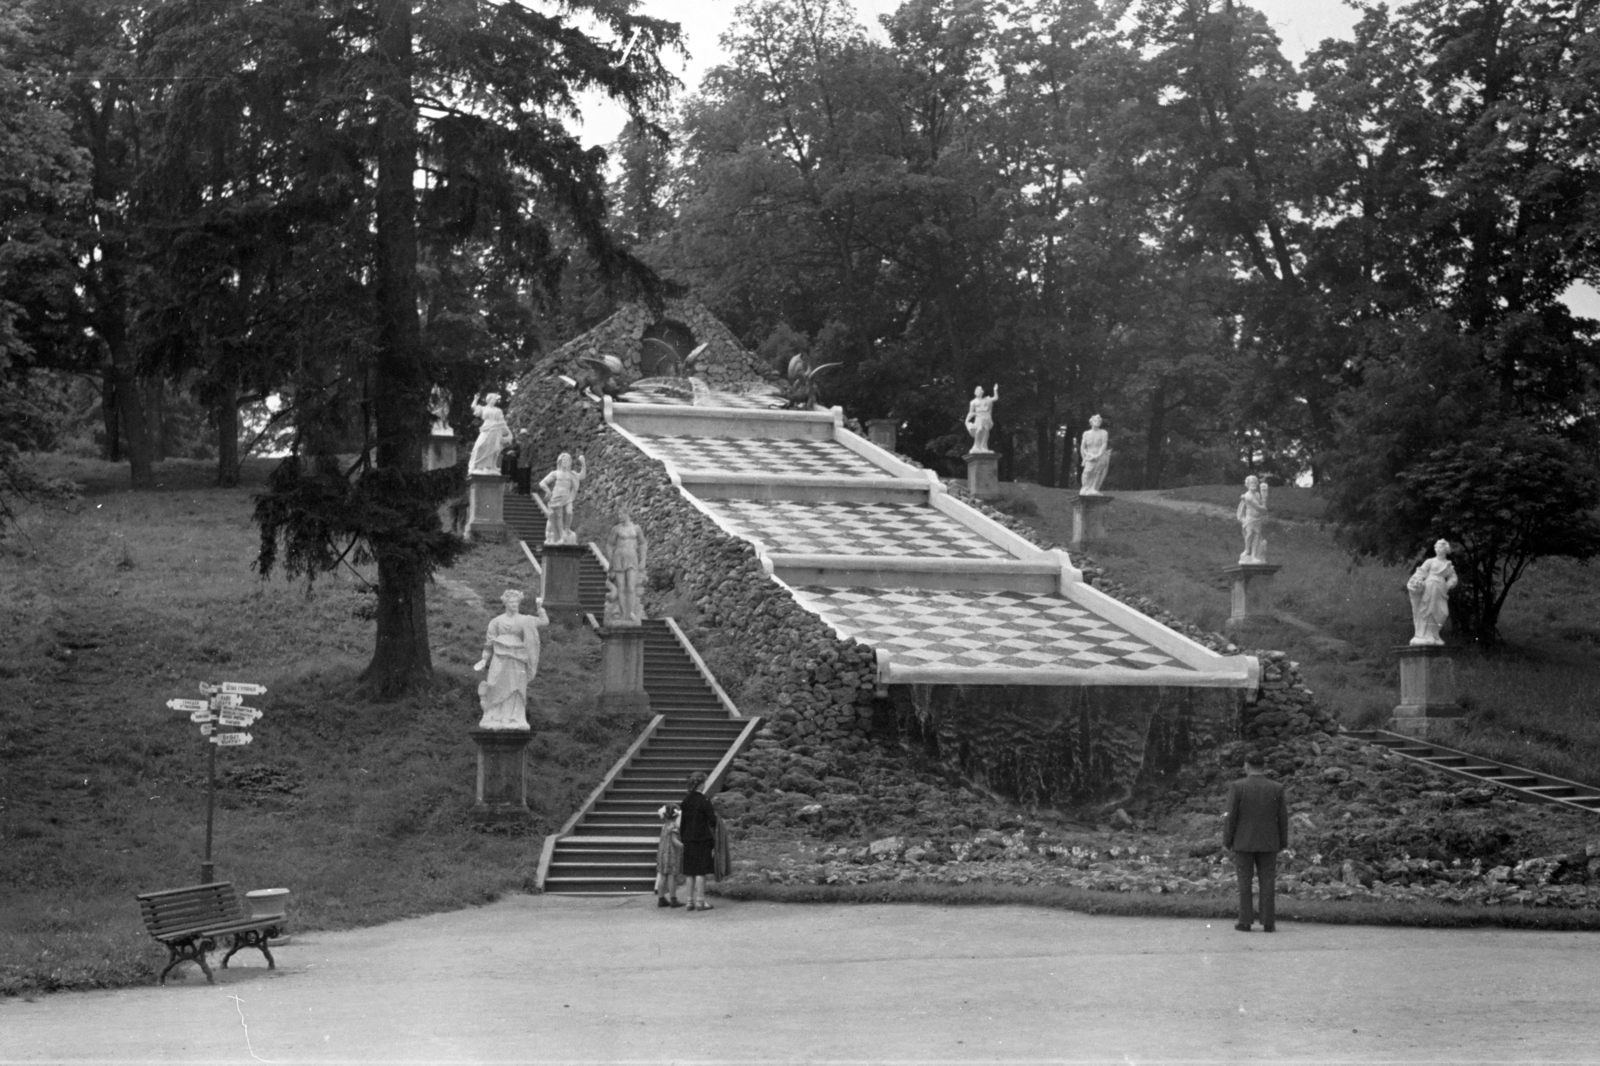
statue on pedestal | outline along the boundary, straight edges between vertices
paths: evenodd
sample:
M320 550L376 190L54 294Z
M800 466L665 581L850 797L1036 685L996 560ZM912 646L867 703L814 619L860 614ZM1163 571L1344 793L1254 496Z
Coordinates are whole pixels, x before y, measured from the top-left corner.
M1096 413L1090 420L1090 428L1082 434L1079 450L1082 464L1080 495L1101 495L1100 487L1105 478L1109 464L1108 432L1102 428L1102 417Z
M993 388L993 395L985 396L982 385L974 388L974 397L969 404L969 409L964 422L966 429L973 438L972 452L989 452L989 434L993 427L992 409L998 398L998 383Z
M1442 645L1441 628L1448 618L1448 594L1458 583L1458 577L1448 557L1451 550L1449 542L1441 537L1434 545L1434 556L1421 563L1406 584L1412 611L1414 634L1409 643L1413 646Z
M642 597L648 546L643 530L634 523L628 510L624 508L619 514L619 522L609 531L604 550L609 565L607 577L608 590L605 604L604 619L606 626L641 625L644 619L644 607Z
M579 470L573 471L571 454L563 452L558 456L557 467L546 475L538 486L545 493L549 516L545 544L577 544L576 532L572 529L573 504L587 471L585 456L578 456Z
M1241 524L1244 540L1244 550L1238 560L1240 564L1266 564L1266 544L1265 529L1268 516L1268 503L1269 487L1265 481L1252 475L1245 479L1245 491L1240 500L1235 516Z
M470 455L468 473L499 474L501 455L504 449L513 443L513 434L498 404L501 396L497 393L489 393L484 399L484 404L472 404L472 412L483 421Z
M482 658L472 667L476 671L488 670L478 689L483 714L478 727L485 729L527 729L526 696L528 686L537 673L540 651L539 626L549 626L549 619L537 597L535 615L521 615L519 608L524 594L515 590L506 590L501 598L506 610L492 619L487 630Z

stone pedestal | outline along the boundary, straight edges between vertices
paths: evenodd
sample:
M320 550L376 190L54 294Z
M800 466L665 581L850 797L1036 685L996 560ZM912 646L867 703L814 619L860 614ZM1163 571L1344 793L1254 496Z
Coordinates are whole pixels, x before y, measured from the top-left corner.
M472 819L481 823L500 823L524 821L531 816L526 802L525 751L533 735L529 729L491 729L475 728L469 731L477 748L476 801L471 812Z
M998 454L993 452L974 452L966 453L968 488L973 497L980 499L994 499L1000 496L998 473Z
M503 497L506 479L501 474L473 472L468 474L469 502L469 511L465 534L468 539L479 541L504 541L510 534L509 526L505 523L503 513Z
M1440 645L1406 646L1396 648L1401 674L1401 702L1395 709L1389 727L1392 731L1420 738L1448 734L1461 724L1462 712L1456 701L1456 681L1453 660L1448 647Z
M1223 568L1223 573L1231 578L1231 615L1225 624L1229 629L1256 621L1273 619L1272 585L1274 576L1282 567L1274 564L1243 563Z
M1072 547L1081 548L1086 544L1105 540L1104 513L1115 498L1101 494L1079 495L1073 498L1071 505L1072 515Z
M453 467L456 463L458 437L447 430L442 432L436 428L430 436L428 448L424 455L424 470L432 470Z
M644 659L645 631L643 626L605 625L599 631L602 642L602 689L597 699L597 710L603 713L624 712L649 713L650 701L644 686Z
M897 437L898 419L867 419L867 426L869 439L872 443L892 452L897 451Z
M573 622L581 620L583 613L579 591L581 562L589 551L587 545L556 545L547 543L544 547L544 608L553 621Z

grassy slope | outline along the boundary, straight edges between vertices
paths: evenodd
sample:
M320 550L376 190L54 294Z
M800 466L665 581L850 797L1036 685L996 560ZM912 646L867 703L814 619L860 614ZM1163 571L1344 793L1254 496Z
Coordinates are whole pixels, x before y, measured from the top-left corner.
M527 836L470 832L476 754L467 733L478 715L472 671L490 610L470 600L470 590L494 607L503 587L525 587L532 574L511 546L483 546L444 576L463 597L437 585L430 590L430 625L440 685L428 696L382 705L355 700L348 694L372 647L371 596L353 572L319 581L309 597L302 582L262 581L249 569L257 541L250 515L252 487L217 491L205 464L163 463L161 490L143 495L122 491L124 468L63 460L61 470L87 487L74 513L30 512L21 533L0 544L0 909L0 992L124 983L164 964L164 951L142 933L134 893L194 883L203 849L206 747L186 715L164 708L167 698L198 696L197 681L251 680L268 686L252 746L221 752L214 855L219 876L245 889L281 885L293 888L295 928L339 928L482 902L531 882L542 834L560 826L630 741L639 723L593 716L599 642L582 628L547 630L540 676L535 684L530 776L535 822ZM266 467L258 465L246 477L258 488Z
M1475 752L1579 780L1600 784L1600 578L1593 569L1563 559L1538 562L1512 591L1501 620L1505 646L1491 653L1458 648L1455 661L1468 724L1459 744ZM1353 563L1315 519L1320 503L1304 489L1273 489L1272 510L1285 521L1269 542L1268 559L1283 566L1274 582L1280 608L1316 631L1278 622L1254 628L1241 641L1256 647L1282 649L1300 662L1310 688L1338 710L1349 728L1381 725L1398 701L1398 670L1392 649L1409 639L1411 631L1403 568ZM1229 586L1220 569L1237 558L1241 543L1237 524L1229 519L1180 512L1122 498L1106 514L1110 542L1095 549L1094 558L1113 578L1157 600L1178 615L1211 629L1220 629L1229 612ZM1069 492L1019 484L1010 490L1027 494L1038 505L1039 515L1024 519L1065 544L1070 530ZM1232 506L1239 492L1230 486L1176 490L1173 497Z

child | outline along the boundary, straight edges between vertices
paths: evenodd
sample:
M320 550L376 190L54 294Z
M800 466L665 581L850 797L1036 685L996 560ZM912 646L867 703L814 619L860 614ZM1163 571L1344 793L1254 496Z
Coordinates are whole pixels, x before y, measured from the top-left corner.
M655 883L655 891L658 897L658 908L683 907L677 896L681 875L683 847L679 833L681 812L676 805L668 804L658 809L658 817L663 821L657 853L657 875Z

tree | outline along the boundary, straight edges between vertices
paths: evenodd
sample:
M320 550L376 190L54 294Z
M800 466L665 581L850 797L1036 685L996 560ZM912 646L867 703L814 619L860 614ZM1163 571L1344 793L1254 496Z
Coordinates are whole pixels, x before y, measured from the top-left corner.
M342 305L320 344L328 359L301 359L291 375L297 431L296 451L276 472L256 508L263 539L257 566L310 577L354 559L376 563L377 646L361 681L372 694L389 697L428 681L432 671L426 621L426 581L463 549L462 541L438 528L437 504L456 488L451 471L423 472L432 389L448 380L451 360L430 349L422 324L423 273L494 260L501 275L531 288L548 283L562 241L581 244L602 276L653 295L655 276L621 247L606 227L605 152L586 149L562 126L581 90L596 89L622 101L653 136L665 135L644 113L662 103L668 82L657 55L678 40L676 25L635 15L630 2L498 3L487 0L365 0L272 5L225 1L164 8L153 32L166 46L151 53L161 77L223 93L266 79L277 87L240 114L252 143L283 148L249 155L270 164L270 173L250 189L259 215L286 227L293 254L276 276L268 318L304 323L303 311L327 308L318 287L342 293ZM203 207L251 208L225 168L195 199ZM623 63L624 46L637 30L639 40ZM226 130L226 123L201 123L196 130ZM339 456L353 442L354 460Z
M59 343L66 332L75 277L73 231L65 216L87 195L87 159L72 143L67 118L28 94L23 78L34 27L21 9L0 10L0 535L15 521L17 502L62 497L66 484L39 476L25 461L23 452L48 447L54 435L53 417L58 417L29 379L40 347Z
M1527 422L1507 421L1485 424L1471 439L1441 447L1401 476L1405 497L1397 512L1397 532L1411 533L1411 550L1442 536L1460 550L1451 557L1462 581L1452 599L1452 618L1460 630L1475 640L1489 645L1499 640L1498 620L1506 598L1529 564L1538 558L1559 557L1587 560L1600 553L1600 523L1593 512L1600 503L1600 482L1593 465L1573 445ZM1393 542L1397 557L1403 542Z

